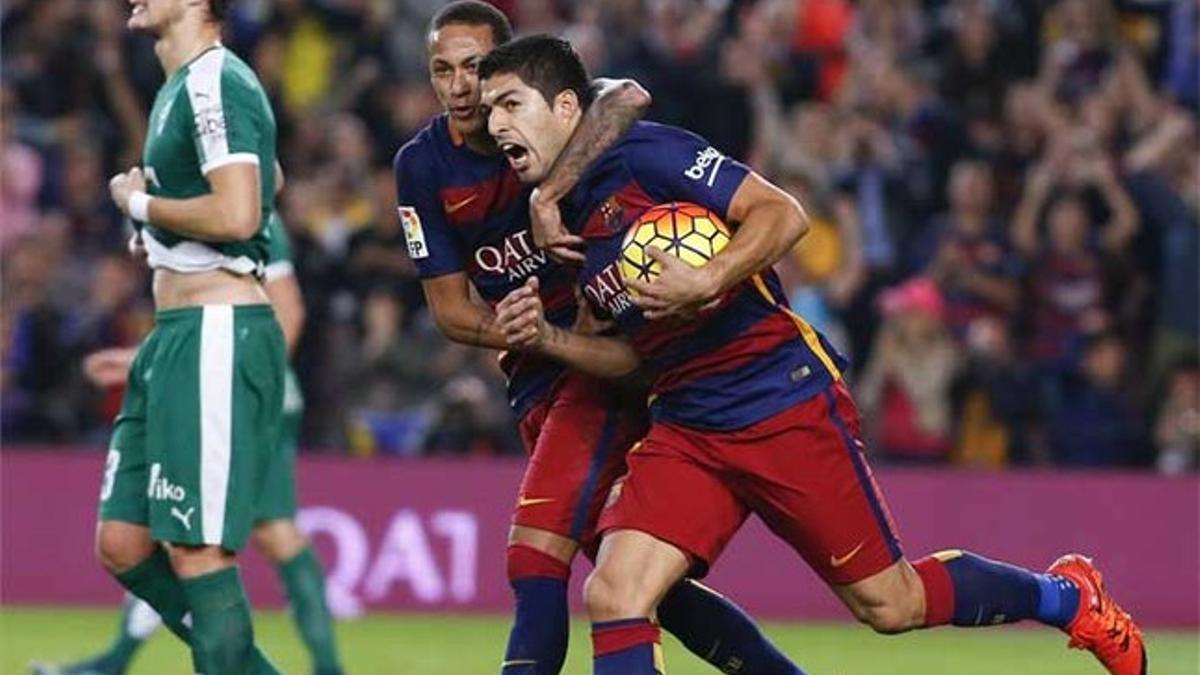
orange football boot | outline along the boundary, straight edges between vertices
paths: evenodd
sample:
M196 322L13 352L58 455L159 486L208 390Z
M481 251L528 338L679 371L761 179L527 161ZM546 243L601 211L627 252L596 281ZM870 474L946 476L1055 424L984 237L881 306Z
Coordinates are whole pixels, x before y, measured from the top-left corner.
M1046 573L1063 576L1073 582L1080 588L1080 603L1076 616L1064 629L1069 635L1069 648L1088 649L1106 668L1111 675L1147 675L1147 660L1142 634L1130 615L1115 602L1104 587L1102 575L1089 558L1078 554L1069 554L1061 557L1050 566Z

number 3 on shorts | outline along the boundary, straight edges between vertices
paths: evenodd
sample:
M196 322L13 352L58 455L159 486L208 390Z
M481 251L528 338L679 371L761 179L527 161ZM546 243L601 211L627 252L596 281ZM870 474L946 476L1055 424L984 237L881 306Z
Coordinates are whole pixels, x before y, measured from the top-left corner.
M106 459L106 464L100 498L103 501L107 500L112 494L116 473L120 463L121 453L116 449L110 449Z

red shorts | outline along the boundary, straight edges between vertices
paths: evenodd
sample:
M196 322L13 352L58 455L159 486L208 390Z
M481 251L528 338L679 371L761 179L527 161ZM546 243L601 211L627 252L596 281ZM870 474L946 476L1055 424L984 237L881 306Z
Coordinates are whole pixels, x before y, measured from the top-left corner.
M864 456L857 409L845 386L838 382L817 396L747 428L725 432L706 431L656 422L643 442L627 455L628 473L617 483L600 519L600 530L631 529L644 531L678 547L697 558L701 575L716 559L750 513L757 514L775 534L791 545L828 584L842 585L859 581L885 569L902 556L891 515Z
M643 397L631 396L607 382L577 373L567 373L558 383L547 399L530 410L520 421L519 430L529 455L513 516L513 524L549 531L579 542L585 553L593 554L597 543L595 525L606 496L613 483L625 470L624 460L628 447L645 435L648 424Z

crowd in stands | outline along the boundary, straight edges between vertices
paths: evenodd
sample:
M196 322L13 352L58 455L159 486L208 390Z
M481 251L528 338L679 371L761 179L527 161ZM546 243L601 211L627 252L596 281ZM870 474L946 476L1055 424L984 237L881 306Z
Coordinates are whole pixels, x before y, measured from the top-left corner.
M855 363L849 375L876 458L901 464L1138 466L1173 472L1196 470L1200 448L1200 124L1200 4L1190 0L497 0L521 33L552 32L572 40L594 75L636 78L654 95L648 119L688 127L793 193L813 218L809 235L779 266L794 308L828 335ZM279 153L289 181L278 203L290 231L309 318L296 361L308 405L304 446L360 454L519 454L494 354L450 344L433 327L396 218L391 157L439 108L426 79L424 30L438 0L242 0L231 9L224 42L251 63L271 96L279 127ZM125 3L91 0L10 0L3 5L0 137L1 393L4 443L103 444L121 393L91 387L80 366L83 356L100 347L135 344L154 322L147 271L125 251L128 230L108 197L107 176L138 163L150 102L163 77L148 38L125 31Z

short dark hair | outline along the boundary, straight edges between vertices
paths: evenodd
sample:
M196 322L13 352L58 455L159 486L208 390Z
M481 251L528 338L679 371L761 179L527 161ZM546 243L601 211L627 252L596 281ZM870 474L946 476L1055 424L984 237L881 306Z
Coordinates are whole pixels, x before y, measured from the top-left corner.
M527 84L539 91L548 103L552 103L555 97L564 90L575 91L582 109L590 106L593 96L589 75L580 57L568 41L546 34L537 34L523 37L496 48L481 61L478 72L481 79L504 73L514 74Z
M219 21L223 21L227 13L230 0L210 0L210 11L214 20Z
M509 42L513 35L512 25L504 13L491 4L477 0L458 0L441 8L432 18L427 33L431 33L448 25L487 26L491 29L494 44L498 46Z

